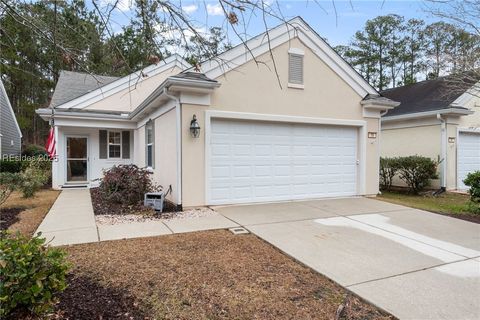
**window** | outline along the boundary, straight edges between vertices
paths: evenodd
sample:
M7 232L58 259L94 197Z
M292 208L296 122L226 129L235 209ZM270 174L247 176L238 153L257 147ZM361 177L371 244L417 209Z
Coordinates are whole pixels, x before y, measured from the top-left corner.
M121 132L112 131L108 131L108 157L111 158L120 158L121 156Z
M146 124L145 129L146 127L146 161L147 167L153 167L154 137L153 126L153 122L151 121Z
M304 55L302 50L298 49L293 49L293 48L289 50L289 75L288 80L289 86L299 88L303 88L304 82L303 75L304 77L304 70L303 63Z

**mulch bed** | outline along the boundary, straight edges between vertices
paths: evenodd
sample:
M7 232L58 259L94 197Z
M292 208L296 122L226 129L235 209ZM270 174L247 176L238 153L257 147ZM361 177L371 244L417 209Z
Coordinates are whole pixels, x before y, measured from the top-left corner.
M13 192L6 201L0 208L0 229L15 232L19 232L27 236L32 236L48 212L61 191L42 189L33 198L23 198L21 193L17 192Z
M2 231L6 230L11 226L21 220L20 219L19 214L25 210L27 208L23 207L13 207L9 208L0 208L0 230Z
M116 215L139 214L143 214L150 215L155 212L153 209L145 207L140 203L136 205L125 205L106 200L105 197L99 188L90 188L90 192L91 196L94 213L96 215L110 215L114 214Z
M392 316L365 302L328 279L286 256L276 249L253 235L233 235L227 231L211 231L156 237L105 242L65 247L74 266L69 282L70 286L60 297L61 301L56 310L61 319L257 319L335 319L340 309L339 319L394 319Z

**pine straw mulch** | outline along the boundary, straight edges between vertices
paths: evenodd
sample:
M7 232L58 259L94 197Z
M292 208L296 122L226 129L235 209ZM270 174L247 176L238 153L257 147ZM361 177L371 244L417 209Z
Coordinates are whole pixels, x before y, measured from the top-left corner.
M335 319L340 306L345 306L338 319L394 319L389 315L365 302L330 280L293 260L253 235L233 235L227 231L210 231L156 237L105 242L65 247L73 265L68 288L62 295L54 318L59 319L271 319Z
M29 198L23 198L21 193L16 191L12 193L6 201L0 207L0 230L9 230L13 232L17 231L27 236L32 236L44 218L59 195L60 191L44 189L36 193L35 197Z

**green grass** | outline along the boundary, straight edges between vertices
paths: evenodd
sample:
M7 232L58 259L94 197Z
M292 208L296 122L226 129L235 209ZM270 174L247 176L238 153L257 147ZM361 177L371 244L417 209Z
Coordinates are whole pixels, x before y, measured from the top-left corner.
M390 192L384 191L381 195L377 197L378 199L393 203L433 212L455 215L479 215L474 213L474 206L470 201L470 197L467 195L447 192L435 197L430 194L424 195L415 195L396 192Z

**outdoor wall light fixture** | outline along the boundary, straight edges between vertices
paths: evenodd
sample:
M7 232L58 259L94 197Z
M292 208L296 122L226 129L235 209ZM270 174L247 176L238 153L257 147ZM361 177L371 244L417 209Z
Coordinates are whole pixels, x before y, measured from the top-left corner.
M199 125L195 114L194 114L190 124L190 132L192 137L194 138L198 138L200 135L200 125Z

